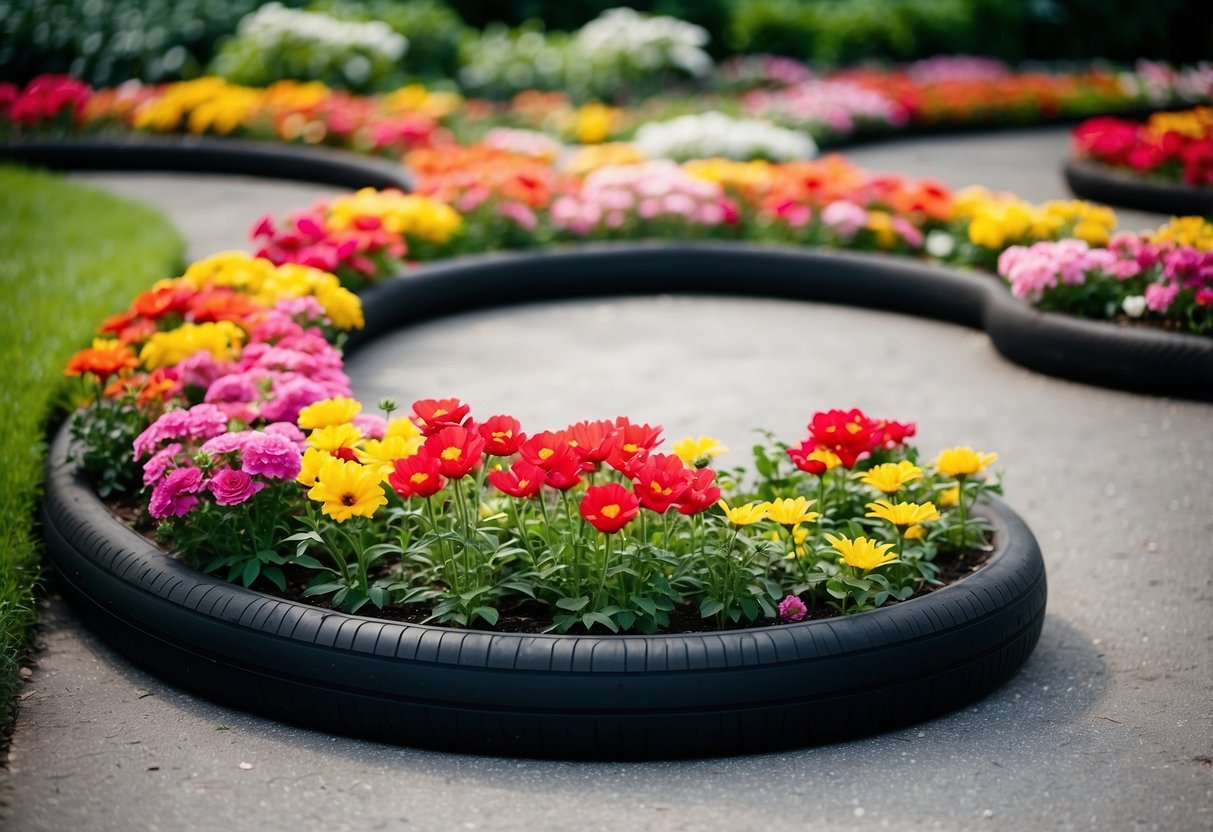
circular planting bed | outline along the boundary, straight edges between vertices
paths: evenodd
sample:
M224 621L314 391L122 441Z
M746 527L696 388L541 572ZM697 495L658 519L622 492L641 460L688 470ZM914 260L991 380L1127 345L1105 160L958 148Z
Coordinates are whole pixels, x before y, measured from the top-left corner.
M1198 188L1179 183L1173 184L1148 180L1107 166L1080 160L1068 160L1063 169L1067 185L1076 196L1110 205L1170 215L1213 215L1213 188Z
M538 635L481 632L391 622L325 610L255 592L195 571L153 546L110 513L68 458L68 440L64 431L51 451L43 518L47 547L67 597L96 631L129 658L172 683L219 702L324 731L439 749L511 755L580 758L645 758L729 754L819 743L873 733L942 714L985 695L1014 673L1027 658L1041 633L1047 593L1044 566L1037 544L1023 521L1001 501L981 508L993 531L994 554L983 569L927 596L851 617L703 634L640 636Z

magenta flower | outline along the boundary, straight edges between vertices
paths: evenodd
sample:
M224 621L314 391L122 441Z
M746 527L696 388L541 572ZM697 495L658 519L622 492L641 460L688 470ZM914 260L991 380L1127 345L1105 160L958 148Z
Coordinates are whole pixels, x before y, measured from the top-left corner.
M805 617L808 611L806 606L800 598L794 595L789 594L780 603L778 607L779 617L786 621L800 621Z
M143 470L143 485L151 486L162 478L171 465L176 462L175 457L183 449L181 443L172 443L153 455L145 464Z
M265 483L254 480L247 472L230 469L224 469L211 478L207 485L215 500L216 504L224 506L235 505L245 502L264 487Z
M1179 284L1169 283L1162 284L1156 283L1146 287L1145 296L1147 307L1152 311L1158 313L1165 313L1174 301L1179 292Z
M214 405L205 403L194 406L188 410L178 409L168 411L147 428L134 440L133 447L136 459L153 453L161 443L172 440L184 439L205 440L226 432L229 419L226 413Z
M293 480L301 471L301 454L297 445L289 437L276 433L251 433L245 443L242 458L241 470L248 475L261 475L273 479Z
M158 520L182 516L188 513L198 501L196 494L202 487L202 473L200 469L192 467L174 469L156 485L150 497L148 510L152 517Z

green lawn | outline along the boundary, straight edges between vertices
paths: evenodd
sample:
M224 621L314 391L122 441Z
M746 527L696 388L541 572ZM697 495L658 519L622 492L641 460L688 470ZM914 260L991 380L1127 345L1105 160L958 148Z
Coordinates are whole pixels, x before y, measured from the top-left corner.
M48 174L0 166L0 360L0 544L0 729L9 723L19 661L25 649L34 617L34 599L41 569L35 508L41 486L47 422L63 388L62 367L73 352L89 343L91 335L103 317L126 307L135 294L160 278L178 275L184 242L168 221L149 208Z

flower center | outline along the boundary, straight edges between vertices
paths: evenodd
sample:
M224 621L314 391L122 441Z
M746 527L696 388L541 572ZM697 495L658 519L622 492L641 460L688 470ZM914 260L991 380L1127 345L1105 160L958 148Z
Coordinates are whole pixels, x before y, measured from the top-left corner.
M416 485L420 485L423 484L429 480L430 476L425 473L419 472L413 474L410 478L410 482Z
M610 504L602 508L600 513L609 519L615 519L619 514L622 508L617 504Z
M448 447L441 452L442 459L448 461L454 461L460 459L462 453L462 449L457 447Z
M346 493L341 496L341 502L344 506L351 507L355 505L357 501L355 496L351 493Z
M538 453L538 457L542 460L546 460L554 454L554 449L550 448L542 448Z

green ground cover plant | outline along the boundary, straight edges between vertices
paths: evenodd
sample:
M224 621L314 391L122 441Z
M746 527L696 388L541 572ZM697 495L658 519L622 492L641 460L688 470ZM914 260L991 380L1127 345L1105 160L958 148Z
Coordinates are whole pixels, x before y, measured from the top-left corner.
M0 287L5 301L0 307L0 359L4 381L0 386L0 449L7 463L0 467L0 650L0 727L10 723L19 665L34 619L35 590L40 576L40 545L36 532L35 510L42 479L46 426L68 395L62 367L98 318L121 308L131 294L175 273L182 261L183 241L167 220L149 208L48 174L0 166Z

